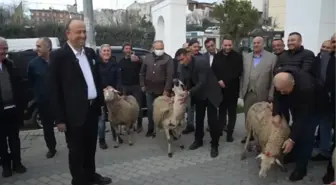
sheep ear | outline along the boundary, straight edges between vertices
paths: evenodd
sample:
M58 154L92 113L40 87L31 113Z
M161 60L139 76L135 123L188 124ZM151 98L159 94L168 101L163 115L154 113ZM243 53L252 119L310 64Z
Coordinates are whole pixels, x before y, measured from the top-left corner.
M113 89L113 92L120 93L121 93L121 92L115 89Z

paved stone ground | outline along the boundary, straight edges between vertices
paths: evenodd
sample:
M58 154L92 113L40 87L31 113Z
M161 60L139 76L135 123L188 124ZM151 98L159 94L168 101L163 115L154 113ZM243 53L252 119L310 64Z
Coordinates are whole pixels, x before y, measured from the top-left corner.
M243 116L239 114L236 129L235 136L236 142L227 144L223 138L220 144L220 154L218 158L212 159L209 155L209 136L206 134L203 148L193 151L185 150L183 151L177 147L174 148L176 152L173 158L167 158L166 146L163 134L161 133L154 139L144 137L144 133L138 134L136 138L136 142L134 146L123 145L117 149L111 147L107 150L97 149L96 161L97 165L97 171L102 174L107 176L112 177L115 185L288 185L292 184L301 185L320 185L322 176L325 171L326 163L311 163L308 176L302 181L295 183L291 183L286 179L293 167L288 165L289 173L280 172L278 168L274 168L265 179L259 179L257 173L258 169L256 161L253 154L245 161L240 161L240 154L243 147L239 140L243 137ZM21 131L23 164L28 167L28 173L20 175L16 174L10 178L4 179L0 177L0 184L5 185L70 185L70 176L67 163L67 150L62 133L56 133L58 142L58 152L55 158L46 160L45 155L46 149L41 130ZM184 139L187 146L192 143L193 135L187 135ZM112 146L112 141L110 133L107 134L108 145Z

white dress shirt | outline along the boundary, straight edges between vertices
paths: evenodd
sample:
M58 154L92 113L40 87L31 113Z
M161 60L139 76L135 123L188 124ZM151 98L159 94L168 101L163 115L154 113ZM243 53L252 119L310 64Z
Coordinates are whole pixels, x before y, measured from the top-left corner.
M92 100L96 98L97 98L97 92L93 77L93 76L89 62L85 54L84 48L79 52L80 51L76 51L69 43L69 45L73 51L76 57L77 58L81 69L87 85L88 95L88 100Z
M209 53L209 58L210 56L209 62L210 60L210 66L212 66L213 61L214 57L215 56Z

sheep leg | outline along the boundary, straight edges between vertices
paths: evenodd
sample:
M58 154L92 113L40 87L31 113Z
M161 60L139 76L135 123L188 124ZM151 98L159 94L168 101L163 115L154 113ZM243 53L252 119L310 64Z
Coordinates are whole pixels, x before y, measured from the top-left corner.
M114 148L118 148L119 147L119 143L120 131L120 126L118 125L113 124L112 126L115 131L115 134L116 136Z
M245 144L244 149L244 150L241 155L241 160L245 160L246 158L248 145L249 145L252 132L250 131L252 130L249 130Z
M282 157L279 157L279 161L277 163L279 167L282 172L287 172L288 171L286 167L285 168L283 164L285 163L283 162L284 156L280 156Z
M172 140L170 136L169 129L166 128L164 129L168 144L168 157L172 157L173 155L171 150L171 146Z
M179 145L180 149L184 149L185 148L184 143L182 139L182 137L181 137L177 140L179 140Z
M134 129L133 131L134 127L134 124L131 124L129 128L127 130L128 138L129 146L132 146L133 144L133 137Z

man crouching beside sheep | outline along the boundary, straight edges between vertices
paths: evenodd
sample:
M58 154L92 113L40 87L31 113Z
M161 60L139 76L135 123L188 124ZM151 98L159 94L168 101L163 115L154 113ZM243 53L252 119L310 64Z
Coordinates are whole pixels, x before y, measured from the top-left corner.
M315 92L313 76L307 72L299 70L283 67L279 73L274 76L274 83L275 89L273 103L273 124L277 126L281 126L281 117L286 111L291 110L293 121L291 128L291 132L288 139L284 142L283 146L284 150L283 151L286 155L284 159L284 163L296 162L295 169L288 179L291 181L298 181L303 179L307 174L307 166L311 156L315 137L314 136L315 131L318 121L315 121L312 116L315 108Z

